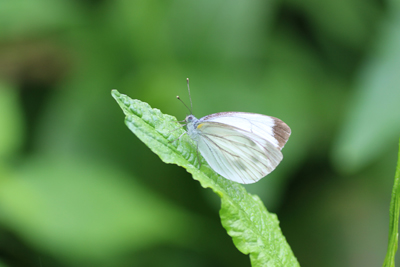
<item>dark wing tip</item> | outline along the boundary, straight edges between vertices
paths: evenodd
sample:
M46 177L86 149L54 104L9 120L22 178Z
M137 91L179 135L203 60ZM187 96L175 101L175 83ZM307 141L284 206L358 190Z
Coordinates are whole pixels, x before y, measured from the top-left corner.
M281 120L276 118L275 118L274 122L275 122L273 129L274 136L278 142L279 149L282 149L288 140L291 133L291 130L289 126Z

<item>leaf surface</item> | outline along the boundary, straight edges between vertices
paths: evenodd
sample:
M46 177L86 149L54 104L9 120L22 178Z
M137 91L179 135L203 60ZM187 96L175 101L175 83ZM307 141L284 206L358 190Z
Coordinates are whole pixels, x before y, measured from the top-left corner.
M119 93L117 90L113 90L112 95L118 103L126 116L125 123L132 132L166 163L173 163L185 168L204 188L210 188L221 197L221 206L220 215L222 224L232 238L235 245L243 254L249 254L253 266L299 266L298 262L280 229L277 216L268 212L258 196L249 194L242 185L223 178L214 172L205 161L201 161L201 168L198 167L196 145L186 134L179 139L180 135L184 133L183 129L176 130L179 125L175 117L161 113L158 109L152 109L148 104Z

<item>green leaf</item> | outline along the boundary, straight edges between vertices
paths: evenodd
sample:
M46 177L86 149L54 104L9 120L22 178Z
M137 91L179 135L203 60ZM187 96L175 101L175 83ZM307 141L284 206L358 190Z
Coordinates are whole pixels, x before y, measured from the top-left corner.
M391 147L397 138L400 128L400 114L399 110L400 94L400 77L399 73L400 65L400 29L398 26L400 22L400 12L395 11L389 19L382 24L381 31L376 41L376 47L361 68L356 81L356 87L353 95L349 102L349 110L347 116L344 120L342 128L339 133L332 155L334 161L338 169L347 172L355 172L363 168L381 156L385 151Z
M78 25L82 20L79 10L73 1L63 1L41 0L32 1L28 0L22 0L20 1L1 1L0 8L0 25L2 25L0 33L0 39L9 39L14 40L20 36L28 37L40 35L44 32L52 32L56 30L64 29L73 26Z
M9 229L28 244L64 262L91 262L92 264L64 265L68 266L122 266L118 264L106 265L106 261L119 258L121 253L127 251L142 251L150 247L167 243L177 246L185 246L197 237L188 233L193 226L200 227L201 223L194 219L184 210L156 194L127 175L112 166L107 162L101 162L82 157L64 157L60 155L38 155L29 158L14 172L0 180L0 206L1 212L0 221L1 225Z
M130 130L166 163L172 163L183 167L205 188L210 188L221 197L221 206L220 215L222 224L232 238L235 245L243 254L249 254L253 266L300 266L281 231L277 216L268 212L258 196L250 194L239 184L226 179L216 174L203 160L200 169L198 167L196 146L192 140L185 134L178 140L179 136L184 133L183 129L176 130L179 125L175 117L163 114L157 109L152 109L148 104L119 93L117 90L113 90L112 94L126 115L125 122Z
M0 160L9 157L18 150L22 143L23 139L23 122L22 113L19 105L18 98L18 91L11 86L5 83L1 82L0 85L0 114L3 114L0 117Z
M2 261L0 261L0 267L6 267L9 265L7 265Z
M384 262L383 267L395 267L395 256L398 246L398 227L399 223L400 205L400 140L399 142L399 147L398 160L392 193L392 196L390 206L390 214L389 235L388 248L386 256Z

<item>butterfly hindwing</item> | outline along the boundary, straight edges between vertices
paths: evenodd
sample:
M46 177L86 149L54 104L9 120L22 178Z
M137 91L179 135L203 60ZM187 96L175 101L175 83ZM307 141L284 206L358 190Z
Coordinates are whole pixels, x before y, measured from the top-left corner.
M205 120L202 118L199 127L198 149L210 166L219 174L233 181L245 184L250 183L254 183L273 171L282 159L280 148L278 142L272 143L269 135L260 137L257 133L266 130L254 124L251 129L245 128L247 122L243 121L241 127L234 126L213 120Z

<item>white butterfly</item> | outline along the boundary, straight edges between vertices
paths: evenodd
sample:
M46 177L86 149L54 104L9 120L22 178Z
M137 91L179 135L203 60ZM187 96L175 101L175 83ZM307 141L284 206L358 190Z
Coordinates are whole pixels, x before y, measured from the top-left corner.
M244 184L254 183L258 181L274 170L283 158L281 150L286 143L291 133L290 128L282 121L276 118L260 114L240 112L223 112L212 114L199 119L192 115L188 115L185 119L187 129L187 133L197 144L198 150L213 170L222 176L233 181ZM189 93L190 95L189 82L187 78Z

